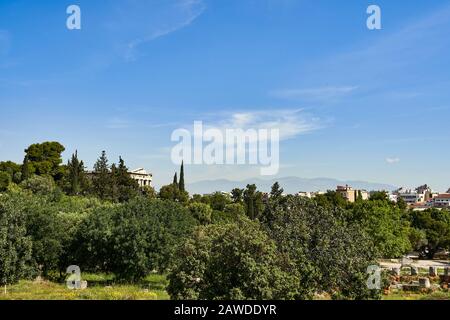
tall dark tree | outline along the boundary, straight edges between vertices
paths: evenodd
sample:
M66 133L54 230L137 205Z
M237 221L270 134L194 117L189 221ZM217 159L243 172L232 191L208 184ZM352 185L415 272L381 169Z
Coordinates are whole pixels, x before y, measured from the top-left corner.
M173 184L174 186L178 186L178 180L177 173L175 172L173 180Z
M94 193L101 199L107 199L110 194L109 190L111 184L110 171L107 157L105 151L103 151L100 157L97 161L94 166L93 179L93 189Z
M79 195L85 185L85 172L84 163L78 159L77 150L72 156L71 160L69 160L67 165L68 173L68 190L69 194L74 195Z
M21 178L23 181L29 179L30 177L30 171L28 155L26 155L24 159L23 164L21 170Z
M119 163L117 169L113 175L114 183L117 187L118 195L118 202L124 202L128 201L136 196L137 196L139 189L139 185L135 180L130 177L129 171L123 159L120 156Z
M252 219L260 218L264 210L263 197L263 193L259 192L255 184L247 185L247 186L243 194L244 202L246 209L247 216Z
M245 201L247 215L252 219L256 219L254 204L255 206L256 192L256 185L252 184L253 185L247 185L247 187L245 191L244 192L244 203Z
M184 160L181 165L180 174L179 185L179 189L181 192L185 192L185 187L184 170Z

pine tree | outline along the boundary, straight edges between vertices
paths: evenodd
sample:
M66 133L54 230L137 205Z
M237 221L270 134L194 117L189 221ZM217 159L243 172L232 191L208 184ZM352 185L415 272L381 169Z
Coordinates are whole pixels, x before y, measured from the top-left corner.
M179 189L182 193L183 192L185 191L185 187L184 172L184 160L181 165L180 174L179 185Z
M129 171L123 159L120 156L119 160L119 164L116 171L113 175L115 177L114 181L117 186L118 196L117 200L120 202L125 202L133 198L138 194L139 190L139 186L137 182L130 177Z
M173 185L177 187L178 189L178 182L177 173L175 173L173 180Z
M280 199L284 191L284 189L282 188L280 188L280 186L278 182L275 182L271 189L270 197L273 199L277 200Z
M22 181L24 181L30 178L30 172L29 159L27 154L24 159L21 171L21 177Z
M94 192L99 198L103 199L107 199L110 194L109 190L111 183L109 167L108 162L105 151L102 151L102 155L97 161L94 166L94 170L93 183Z

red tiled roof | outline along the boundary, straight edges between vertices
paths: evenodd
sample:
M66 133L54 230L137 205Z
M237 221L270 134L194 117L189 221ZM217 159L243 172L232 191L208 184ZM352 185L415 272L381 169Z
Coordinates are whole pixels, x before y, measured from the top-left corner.
M440 194L436 197L435 196L435 200L437 198L444 199L450 199L450 194Z

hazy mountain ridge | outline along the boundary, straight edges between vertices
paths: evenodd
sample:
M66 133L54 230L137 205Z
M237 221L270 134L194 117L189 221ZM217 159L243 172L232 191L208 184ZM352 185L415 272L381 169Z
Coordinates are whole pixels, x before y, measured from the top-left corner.
M224 191L229 192L235 188L244 188L249 184L256 184L259 190L266 192L269 192L271 187L275 182L280 182L279 183L286 193L297 193L301 191L308 192L335 190L337 185L349 185L356 189L362 189L370 191L375 190L395 190L397 187L393 185L380 183L374 183L363 181L345 181L329 178L314 178L310 179L295 177L284 177L267 180L255 178L256 179L248 179L241 181L233 181L225 179L209 180L200 181L193 183L187 185L187 190L192 194L206 194L218 191Z

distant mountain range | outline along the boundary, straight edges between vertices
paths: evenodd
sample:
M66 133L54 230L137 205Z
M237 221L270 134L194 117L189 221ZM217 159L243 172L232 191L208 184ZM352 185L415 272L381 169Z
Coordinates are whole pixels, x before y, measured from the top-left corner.
M296 177L285 177L281 178L276 178L268 180L255 178L241 181L232 181L224 179L203 181L192 183L187 185L187 189L190 194L208 194L217 191L222 191L229 192L235 188L244 188L249 184L255 184L261 192L269 192L272 186L275 182L279 182L280 186L285 190L285 193L294 194L301 191L308 192L335 190L338 185L348 185L356 189L363 189L368 191L381 190L391 191L397 189L397 187L393 185L378 183L373 183L362 181L345 181L329 178L318 178L308 179Z

